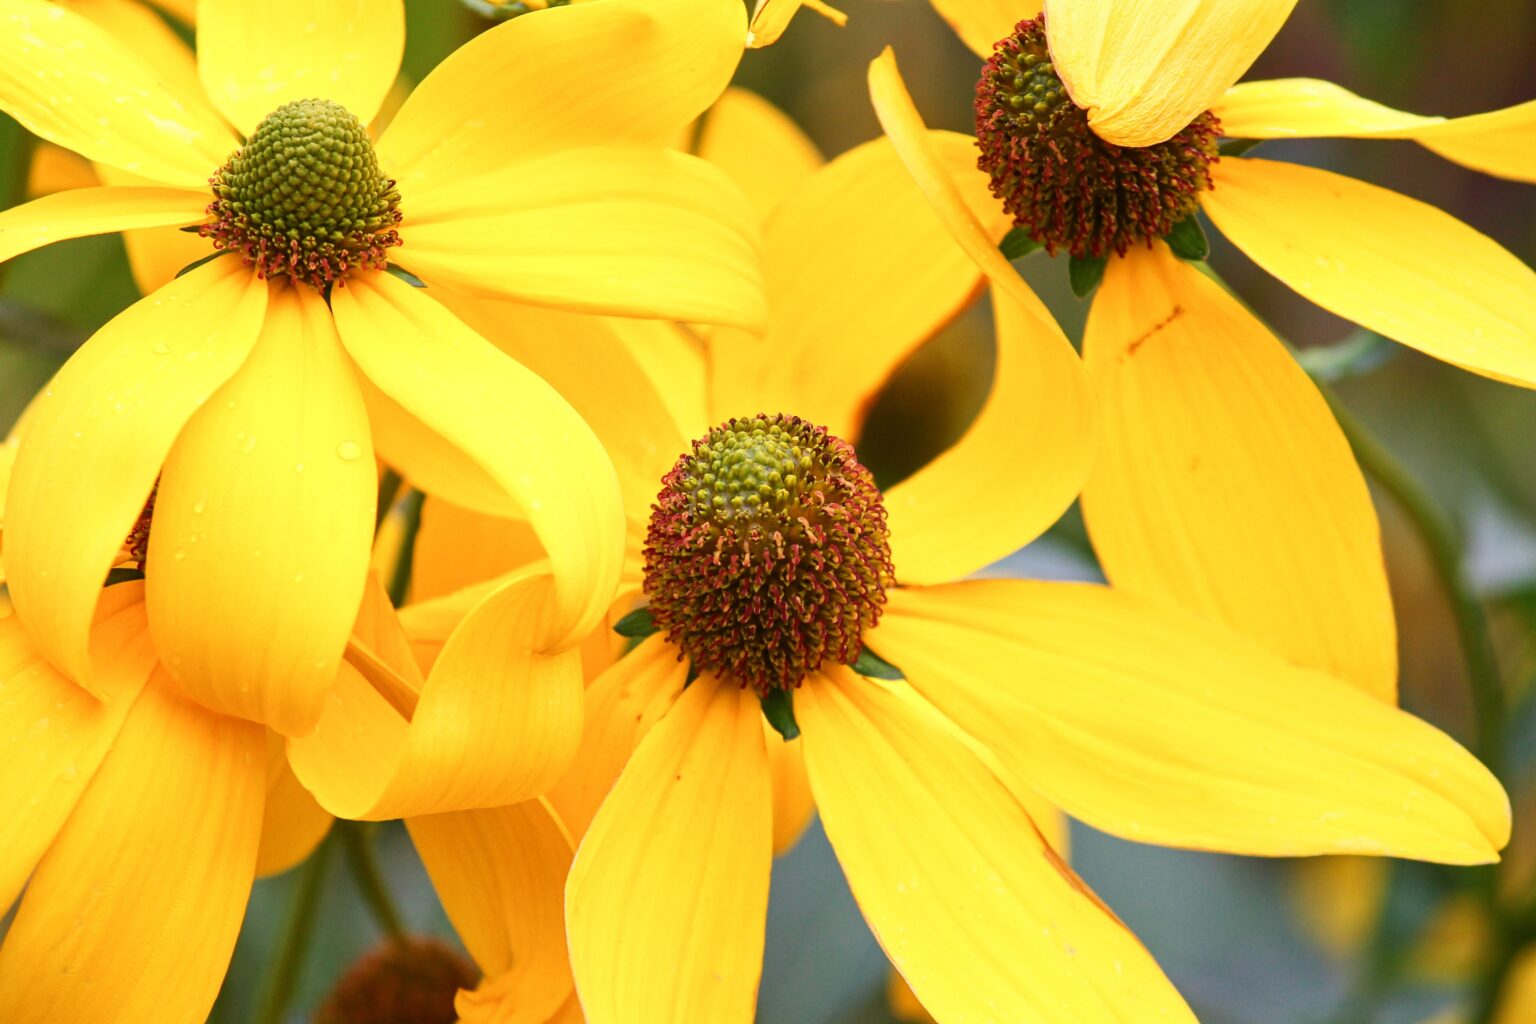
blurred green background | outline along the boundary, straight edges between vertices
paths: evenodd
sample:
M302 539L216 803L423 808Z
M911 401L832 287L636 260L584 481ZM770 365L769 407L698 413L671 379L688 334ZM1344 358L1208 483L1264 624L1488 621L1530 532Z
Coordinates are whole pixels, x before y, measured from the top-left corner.
M1459 927L1446 909L1469 882L1465 874L1406 864L1393 870L1394 894L1384 915L1371 913L1372 873L1143 848L1076 828L1072 855L1077 867L1150 948L1207 1024L1329 1021L1361 978L1362 958L1348 936L1382 920L1390 941L1415 949L1418 965L1402 970L1376 1021L1419 1022L1455 1001L1466 979L1452 967L1476 953L1477 929ZM1536 395L1485 381L1384 342L1336 386L1346 402L1428 486L1460 528L1474 582L1495 613L1501 671L1515 709L1516 879L1536 851L1527 815L1536 719L1527 696L1536 662ZM1529 0L1304 0L1249 77L1321 76L1392 106L1427 114L1471 114L1536 97L1536 5ZM829 157L879 133L863 84L867 63L884 45L894 44L917 103L932 126L968 130L978 62L922 0L848 0L846 29L802 12L779 45L747 54L736 79L789 111ZM885 1001L886 962L861 920L824 839L816 827L775 869L760 1013L762 1024L872 1024L894 1020ZM27 400L86 336L137 297L119 238L112 236L60 243L14 261L0 285L0 427L8 428ZM873 411L862 446L868 462L886 478L900 476L949 443L978 406L990 373L990 331L982 311L963 319L911 359ZM1437 204L1490 235L1529 262L1536 262L1536 189L1476 175L1406 142L1268 142L1263 155L1329 167ZM1403 703L1461 738L1467 737L1469 709L1455 629L1423 551L1391 502L1378 496L1400 626ZM316 940L303 971L293 1020L304 1019L347 963L380 938L339 858L327 871ZM1213 265L1282 336L1304 350L1360 342L1354 327L1295 297L1213 234ZM251 1019L296 879L292 873L258 883L215 1021L236 1024ZM406 75L414 81L485 23L452 0L410 0ZM378 843L391 887L413 929L452 936L403 830L384 825ZM1096 578L1074 515L996 572ZM1067 288L1065 263L1036 253L1018 264L1073 337L1080 333L1086 308ZM15 128L0 138L0 164L10 165ZM1302 903L1302 891L1320 892L1320 902Z

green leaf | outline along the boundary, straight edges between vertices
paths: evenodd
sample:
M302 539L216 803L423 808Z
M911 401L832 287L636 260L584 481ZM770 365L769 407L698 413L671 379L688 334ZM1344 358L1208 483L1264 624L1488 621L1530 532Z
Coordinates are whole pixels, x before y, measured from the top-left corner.
M142 580L146 577L144 571L140 568L119 567L109 570L104 586L109 587L136 580Z
M1069 279L1073 293L1080 298L1085 298L1093 292L1102 280L1107 264L1107 257L1083 257L1071 256L1069 263Z
M903 673L900 669L881 658L865 646L851 666L853 670L864 676L886 680L900 680L905 678Z
M1261 139L1230 139L1218 144L1218 154L1222 157L1238 157L1244 155L1265 141Z
M175 277L178 278L220 257L233 254L234 250L230 249L223 249L211 253L188 264L176 272Z
M793 691L788 689L774 689L761 698L761 706L765 718L774 729L787 741L794 740L801 734L794 714L792 697Z
M425 289L428 286L418 277L395 264L391 263L386 265L386 272L412 286L413 287Z
M622 617L613 627L614 632L621 636L632 639L643 639L658 631L651 612L648 606L634 610Z
M1210 252L1209 241L1196 214L1192 213L1187 217L1179 222L1164 238L1175 255L1182 259L1197 262L1206 260Z
M1015 227L1006 234L999 245L999 249L1005 257L1011 261L1019 258L1041 248L1041 243L1032 238L1024 228Z

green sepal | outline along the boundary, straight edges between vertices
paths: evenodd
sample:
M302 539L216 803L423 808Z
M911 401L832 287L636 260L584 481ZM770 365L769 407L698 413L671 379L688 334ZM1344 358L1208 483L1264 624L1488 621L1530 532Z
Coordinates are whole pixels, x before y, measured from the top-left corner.
M787 741L795 740L801 734L794 714L792 697L793 691L788 689L774 689L760 699L763 714L768 723Z
M1176 224L1164 238L1174 254L1184 260L1196 262L1207 260L1210 253L1210 243L1196 214L1192 213Z
M145 574L142 568L119 567L109 570L103 587L109 587L128 582L145 579Z
M1015 227L1006 234L999 245L999 250L1009 261L1014 260L1026 255L1042 247L1042 243L1032 238L1024 228Z
M416 288L424 289L428 287L421 279L398 265L390 263L386 265L386 272L395 277Z
M1229 139L1218 144L1218 153L1220 157L1239 157L1244 155L1266 140L1260 139Z
M700 674L699 668L690 661L685 678L684 687L685 691L696 681Z
M649 607L642 607L627 614L614 624L613 631L623 637L633 639L643 639L648 637L658 630Z
M1071 256L1069 263L1069 278L1072 291L1078 298L1086 298L1095 290L1102 280L1107 264L1107 257L1085 257Z
M220 257L233 254L234 250L230 249L223 249L211 253L188 264L176 272L175 277L178 278Z
M895 666L881 658L865 646L851 666L855 672L867 677L888 680L900 680L905 678L903 672Z

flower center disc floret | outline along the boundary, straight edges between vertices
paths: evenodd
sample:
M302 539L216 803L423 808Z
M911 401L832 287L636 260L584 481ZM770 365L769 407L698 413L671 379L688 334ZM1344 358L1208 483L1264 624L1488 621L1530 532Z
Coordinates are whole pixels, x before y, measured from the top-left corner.
M851 663L860 653L863 632L878 621L893 576L885 509L873 479L846 442L803 420L786 414L732 419L700 438L665 477L650 521L645 548L645 587L654 621L699 670L712 672L763 694L796 686L828 661Z
M286 103L267 116L248 139L210 180L215 197L207 212L212 221L199 229L218 249L236 251L263 277L287 275L320 289L359 268L384 270L387 249L399 245L400 197L395 181L383 175L363 124L341 105L329 100L307 99Z
M1126 254L1130 247L1165 235L1196 210L1198 192L1212 187L1209 165L1216 159L1221 124L1207 111L1167 141L1146 147L1120 147L1098 137L1089 126L1087 112L1072 102L1051 61L1043 15L1017 24L1014 33L996 44L978 82L975 105L980 168L991 177L991 189L1018 226L1053 254L1062 249L1079 258Z

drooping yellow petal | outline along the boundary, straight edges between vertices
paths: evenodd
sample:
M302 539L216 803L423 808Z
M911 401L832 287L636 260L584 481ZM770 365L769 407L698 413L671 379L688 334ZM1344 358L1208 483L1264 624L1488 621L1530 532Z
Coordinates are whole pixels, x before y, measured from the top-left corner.
M469 614L448 641L426 681L409 722L358 673L351 660L343 663L324 713L312 735L288 741L289 761L298 777L325 809L336 816L373 820L506 805L527 800L547 790L565 770L580 743L582 703L580 652L541 653L539 644L556 609L553 581L549 575L529 570L496 590ZM391 652L373 641L368 647L410 686L414 669L403 633L397 636ZM383 610L364 600L364 616L380 614Z
M505 807L418 817L406 820L413 842L458 936L494 987L496 995L521 1021L542 1021L562 1007L573 991L564 933L563 889L573 853L570 839L546 804L537 799Z
M1035 317L1016 305L1009 294L993 287L997 346L993 382L983 409L961 440L913 475L885 492L896 577L905 584L939 582L959 578L1019 549L1042 533L1074 500L1090 470L1098 442L1096 404L1079 358L1055 331L1045 332Z
M577 147L631 142L664 145L722 94L741 56L747 22L742 5L711 0L606 0L553 9L510 21L476 37L446 59L416 87L378 143L381 166L399 181L408 217L417 194L427 188L446 189L481 174L498 173L530 157ZM622 67L622 74L593 74L594 67ZM534 182L520 176L515 188L531 187Z
M175 96L168 92L157 73L128 48L65 5L34 0L0 1L0 108L37 135L94 160L118 166L161 183L193 189L206 189L208 176L219 167L235 144L234 137L198 95Z
M808 825L815 811L815 802L809 786L801 743L786 740L764 719L763 726L767 747L773 802L773 850L775 855L785 854L796 845Z
M764 229L764 277L772 319L761 344L742 336L722 337L713 346L716 387L713 399L716 411L731 416L768 409L788 409L845 439L856 438L865 413L892 370L973 299L983 274L951 237L887 139L879 139L849 151L803 181L767 219ZM966 137L947 133L929 138L947 167L974 168L975 147ZM980 174L970 173L962 180L986 192Z
M327 835L333 819L297 779L288 763L282 737L269 731L267 735L267 766L265 808L254 872L258 878L282 873L304 861Z
M1276 338L1220 286L1160 246L1112 260L1092 306L1084 339L1084 358L1102 401L1104 445L1082 497L1083 514L1102 568L1116 587L1172 600L1263 643L1292 662L1338 676L1391 703L1396 695L1396 632L1375 511L1352 451L1317 389Z
M1536 101L1475 115L1452 118L1422 116L1397 110L1361 97L1340 86L1324 80L1299 78L1240 83L1227 91L1212 110L1221 119L1223 134L1236 138L1347 137L1415 140L1449 159L1484 172L1523 181L1536 181Z
M70 150L47 142L37 142L33 150L25 195L29 198L36 198L67 190L96 187L102 183L92 163Z
M1254 261L1308 299L1371 330L1471 371L1526 386L1536 386L1536 272L1492 240L1437 208L1390 191L1320 169L1256 159L1234 159L1212 166L1216 189L1202 194L1202 205L1217 227Z
M598 440L565 401L544 382L495 349L432 300L390 275L361 276L332 294L331 302L343 343L364 374L393 400L480 466L527 515L552 563L560 604L536 647L551 650L579 642L602 617L617 585L625 544L625 527L617 482L611 465Z
M1141 945L1043 841L1027 814L977 756L944 729L920 702L839 666L799 688L795 701L810 779L825 829L861 909L884 949L937 1020L1073 1024L1195 1020L1188 1008Z
M1048 41L1055 68L1076 105L1089 111L1089 125L1105 140L1121 146L1149 146L1172 137L1215 103L1247 70L1287 19L1297 0L1253 0L1238 5L1221 0L1044 0Z
M469 294L589 312L760 328L766 320L758 266L757 228L748 205L723 172L694 156L655 148L608 146L566 150L520 161L501 172L469 181L456 179L413 193L401 234L408 240L399 261L431 285L440 282Z
M320 4L307 0L270 0L259 5L235 0L201 0L197 28L198 72L210 99L243 135L249 136L264 117L283 104L311 97L339 102L365 125L372 121L399 70L405 35L403 0L345 0Z
M164 19L156 14L149 5L131 0L68 0L67 8L88 19L149 66L174 96L200 99L204 96L193 53ZM191 17L183 17L183 22L191 23Z
M6 570L15 609L48 659L82 685L92 688L85 637L104 577L147 500L165 458L186 421L240 366L256 341L266 303L267 288L234 260L217 260L172 282L114 318L73 355L28 413L6 503Z
M1258 855L1377 854L1461 864L1491 862L1509 838L1509 803L1497 781L1474 757L1434 727L1339 680L1290 665L1252 640L1163 602L1099 586L989 579L894 593L870 644L949 718L993 751L1002 763L1068 813L1099 829L1139 841Z
M792 119L759 95L738 87L729 88L703 117L696 154L725 171L747 196L761 220L825 161L814 144Z
M701 411L684 425L678 412L689 399L696 407L703 407L704 358L697 348L683 352L676 351L678 326L668 322L599 317L503 301L446 296L443 302L464 322L558 391L598 436L617 473L631 536L642 532L664 476L692 440L709 429ZM663 378L648 371L647 359L660 363L667 375ZM677 402L668 402L673 392L678 393Z
M210 714L176 695L167 680L153 678L128 713L110 753L96 773L61 833L39 864L0 950L0 1019L19 1024L66 1021L151 1020L202 1020L212 1006L235 942L249 894L262 817L265 766L262 729L252 724Z
M165 227L126 230L121 234L132 273L141 293L147 295L170 281L179 273L196 262L215 253L210 242L194 232ZM102 183L113 186L139 187L154 184L147 179L105 164L96 164L94 168ZM194 194L202 201L209 200L210 194L205 190Z
M485 515L458 507L449 502L433 498L424 501L412 568L412 600L417 602L445 596L472 584L484 582L546 557L536 535L527 523Z
M760 48L770 45L779 39L793 17L802 6L809 8L841 27L847 24L847 14L821 0L757 0L747 34L747 44L749 48Z
M1504 989L1499 998L1497 1011L1494 1020L1495 1024L1521 1024L1536 1015L1536 950L1527 948L1517 956L1510 970Z
M151 626L169 672L188 695L213 710L260 722L286 735L304 735L320 716L363 591L373 530L376 480L369 426L356 382L324 300L310 287L274 284L260 340L244 366L190 419L165 463L156 500L148 559L148 594Z
M92 634L93 649L103 665L99 683L106 700L101 702L52 670L14 617L0 618L0 908L10 908L38 861L65 822L115 740L124 719L148 677L155 660L142 604L142 584L130 583L109 589L102 602Z
M203 220L209 194L165 187L145 188L94 187L55 193L0 212L0 262L56 241L136 228L192 224Z
M651 636L596 678L586 689L584 727L580 749L564 777L547 796L574 838L581 838L638 744L671 707L683 690L688 666L680 657L679 650L659 633Z
M992 55L995 43L1012 34L1018 22L1033 18L1039 14L1042 7L1042 0L1021 0L1014 2L1007 0L931 0L932 5L972 51L985 60Z
M763 949L771 850L771 794L759 705L755 694L705 674L695 681L642 741L582 840L566 889L566 919L573 972L588 1024L747 1024L752 1020ZM644 921L641 942L631 928Z

